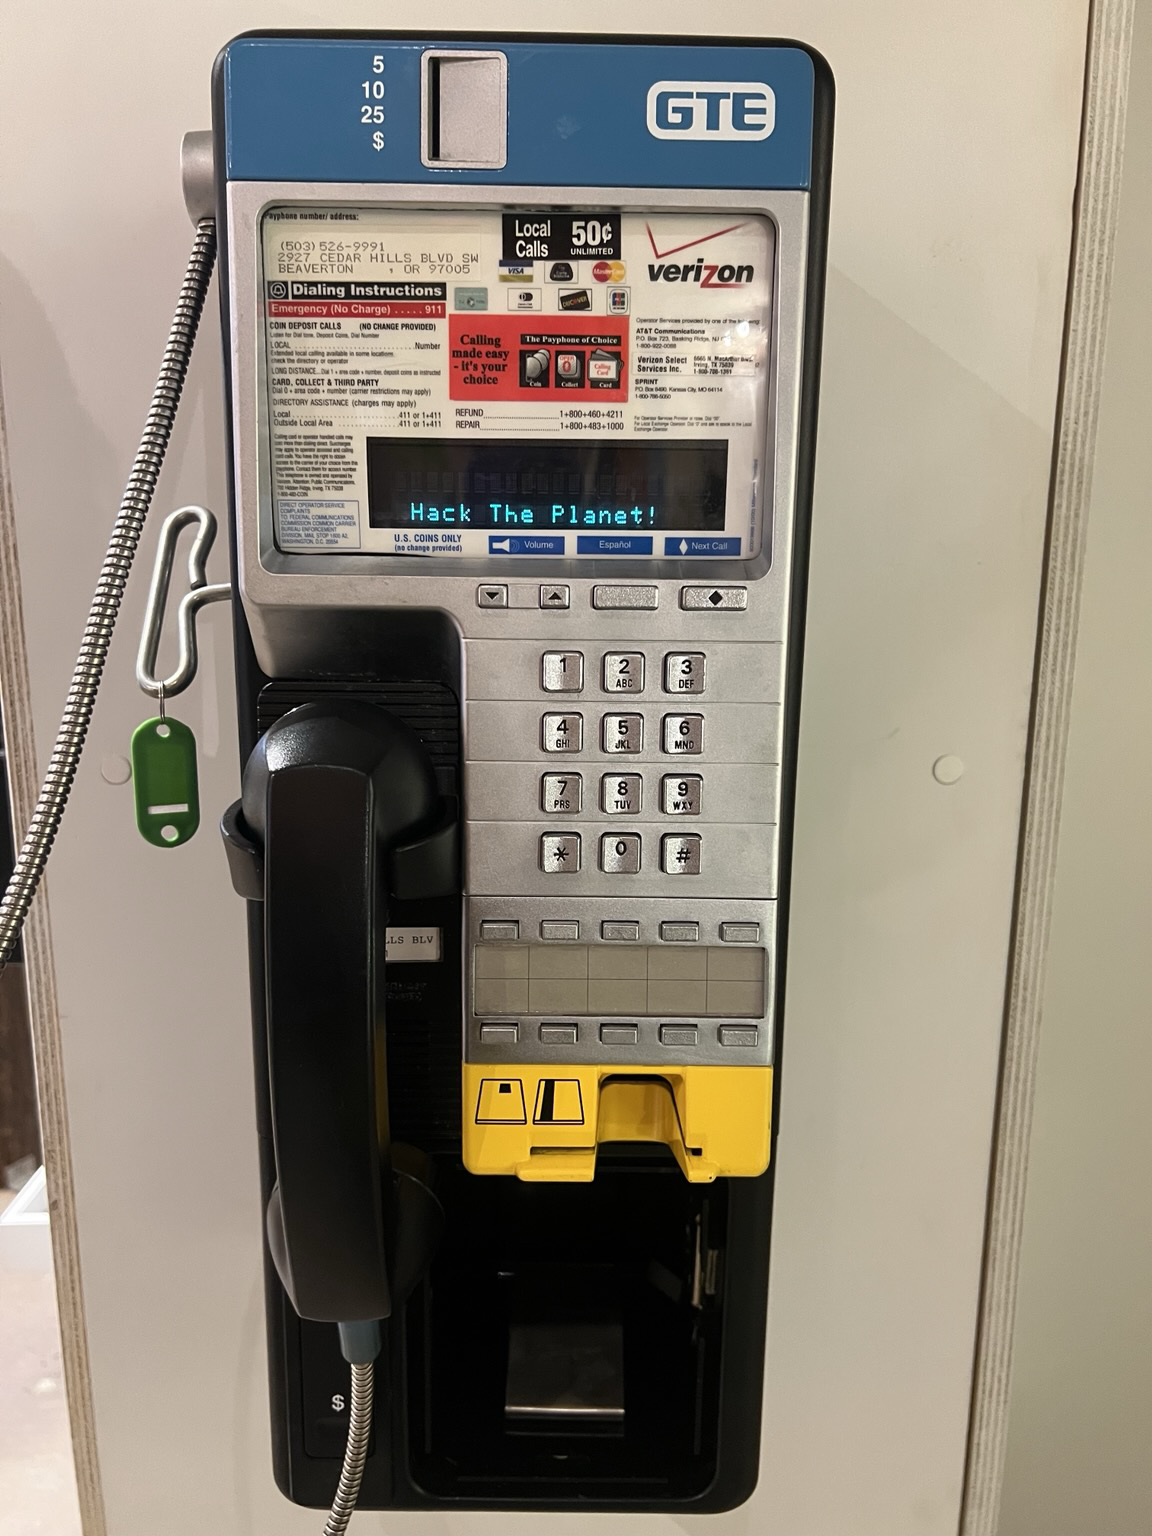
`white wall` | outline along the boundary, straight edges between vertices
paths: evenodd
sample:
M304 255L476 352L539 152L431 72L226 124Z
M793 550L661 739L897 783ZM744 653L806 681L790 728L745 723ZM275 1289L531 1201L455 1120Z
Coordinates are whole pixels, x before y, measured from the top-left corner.
M716 30L801 36L826 52L840 89L807 668L762 1482L753 1504L712 1524L728 1536L952 1536L957 1522L1078 130L1087 0L974 0L962 7L879 0L866 8L833 0L734 1L704 16L696 0L631 7L590 0L577 19L589 29ZM151 850L132 831L128 789L105 784L98 769L147 711L131 677L146 574L137 572L50 886L99 1443L111 1536L238 1536L315 1530L316 1516L285 1507L270 1482L264 1399L257 1197L242 921L210 823L236 792L226 613L209 610L203 676L179 710L201 737L204 832L184 851ZM189 237L174 157L181 131L206 124L212 55L246 26L366 25L386 19L377 4L210 1L178 7L125 1L8 9L0 83L0 331L40 755L46 756L101 550L140 425ZM159 509L199 497L223 507L218 357L208 323L160 492ZM491 1533L540 1528L536 1517L362 1516L362 1531ZM476 24L474 4L390 6L394 26ZM694 1521L598 1519L597 1531L665 1535ZM965 777L945 789L930 770L946 752L964 759ZM524 7L493 0L486 25L524 26ZM560 1536L589 1525L573 1516L548 1522Z
M1152 621L1147 575L1152 567L1152 434L1152 310L1147 257L1152 244L1152 10L1136 7L1123 180L1087 549L1030 1155L1000 1536L1138 1536L1152 1529L1152 1112L1152 801L1150 797Z

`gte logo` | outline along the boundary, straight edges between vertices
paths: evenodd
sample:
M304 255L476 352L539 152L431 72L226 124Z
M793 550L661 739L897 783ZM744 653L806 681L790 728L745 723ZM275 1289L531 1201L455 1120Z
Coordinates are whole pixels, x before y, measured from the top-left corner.
M750 141L767 139L775 125L775 93L764 82L682 81L663 80L653 84L647 94L647 128L658 139Z

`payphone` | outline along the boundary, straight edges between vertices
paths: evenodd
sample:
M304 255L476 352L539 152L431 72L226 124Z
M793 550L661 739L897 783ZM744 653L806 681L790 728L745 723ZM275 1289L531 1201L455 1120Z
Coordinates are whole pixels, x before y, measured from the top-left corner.
M352 1425L362 1507L719 1512L747 1498L757 1474L791 822L831 144L832 80L820 56L794 43L683 39L281 33L238 37L216 64L212 153L224 331L233 482L231 531L242 791L221 823L234 883L248 906L268 1260L266 1296L276 1478L297 1503L330 1504ZM368 1416L365 1380L374 1359L379 1392Z

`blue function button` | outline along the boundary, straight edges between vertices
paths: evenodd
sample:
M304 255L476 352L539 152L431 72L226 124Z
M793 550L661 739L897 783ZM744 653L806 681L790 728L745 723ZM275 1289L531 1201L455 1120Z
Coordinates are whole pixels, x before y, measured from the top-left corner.
M664 539L664 556L678 555L686 557L701 556L739 556L741 552L741 540L737 537L701 537L671 536Z
M651 536L629 535L582 535L577 537L577 553L582 554L621 555L651 555L653 551L653 541Z
M545 535L489 535L488 554L535 555L563 555L565 550L565 536Z

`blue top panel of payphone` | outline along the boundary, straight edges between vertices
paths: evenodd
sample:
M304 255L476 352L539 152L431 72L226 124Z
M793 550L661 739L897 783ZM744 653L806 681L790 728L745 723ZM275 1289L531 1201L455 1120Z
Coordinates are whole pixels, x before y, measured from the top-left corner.
M227 176L234 180L499 183L556 186L624 185L661 187L806 188L810 185L814 87L813 58L799 46L534 41L291 37L243 37L227 46L223 62ZM507 56L508 123L506 164L500 169L450 169L421 163L420 60L425 49L451 47L497 50Z

